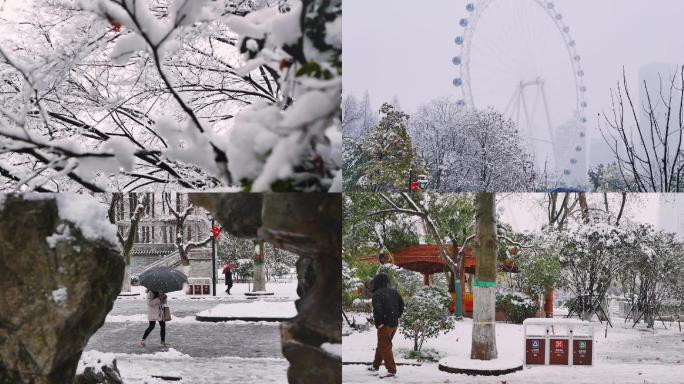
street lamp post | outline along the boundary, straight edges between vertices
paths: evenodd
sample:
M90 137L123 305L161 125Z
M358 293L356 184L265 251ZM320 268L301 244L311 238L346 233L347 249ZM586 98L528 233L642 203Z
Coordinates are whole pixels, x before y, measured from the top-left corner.
M217 270L216 269L216 240L215 229L214 231L215 225L214 218L212 215L211 219L212 237L212 288L213 296L216 296Z

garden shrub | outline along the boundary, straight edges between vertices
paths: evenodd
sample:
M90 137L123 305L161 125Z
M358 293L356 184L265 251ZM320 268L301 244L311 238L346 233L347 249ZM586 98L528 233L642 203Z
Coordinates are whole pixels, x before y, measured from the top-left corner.
M496 301L496 309L505 312L508 316L509 320L514 323L520 324L527 318L535 317L535 316L540 307L529 297L519 292L504 292L506 293L497 294Z
M448 309L450 299L447 293L444 291L432 286L424 286L417 291L413 296L405 300L405 310L400 322L400 331L402 335L414 341L414 351L420 351L425 340L429 338L434 338L441 332L445 333L454 328L453 320L450 316Z

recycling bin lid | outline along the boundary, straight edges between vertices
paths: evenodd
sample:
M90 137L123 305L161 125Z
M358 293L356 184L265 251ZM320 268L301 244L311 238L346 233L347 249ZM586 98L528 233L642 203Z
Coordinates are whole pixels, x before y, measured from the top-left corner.
M556 325L560 324L569 325L591 325L592 323L585 321L577 319L573 319L561 318L558 319L554 318L528 318L523 321L523 325Z

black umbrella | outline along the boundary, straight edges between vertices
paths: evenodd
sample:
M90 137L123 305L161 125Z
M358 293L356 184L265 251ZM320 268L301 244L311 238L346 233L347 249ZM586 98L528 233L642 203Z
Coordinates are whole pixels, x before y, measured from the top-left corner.
M188 283L187 277L184 273L172 268L164 266L160 266L149 269L138 276L139 284L147 288L152 291L163 292L170 292L182 290L184 283Z

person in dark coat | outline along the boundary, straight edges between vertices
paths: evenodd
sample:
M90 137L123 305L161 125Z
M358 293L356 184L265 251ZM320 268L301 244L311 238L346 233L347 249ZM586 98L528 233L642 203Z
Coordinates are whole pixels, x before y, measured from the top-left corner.
M397 369L392 350L392 341L397 329L400 317L402 316L404 309L404 301L398 292L389 286L389 278L385 273L380 273L373 278L372 287L373 291L372 300L374 323L377 330L377 344L374 361L369 370L377 372L384 361L388 373L385 377L392 377L396 375Z
M231 261L226 264L226 265L223 270L224 277L226 287L227 287L225 292L229 295L231 295L230 291L233 285L232 272L233 268L234 270L235 264Z

